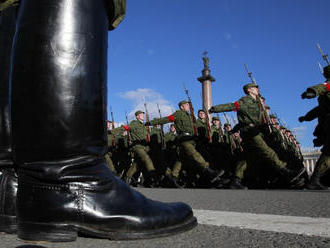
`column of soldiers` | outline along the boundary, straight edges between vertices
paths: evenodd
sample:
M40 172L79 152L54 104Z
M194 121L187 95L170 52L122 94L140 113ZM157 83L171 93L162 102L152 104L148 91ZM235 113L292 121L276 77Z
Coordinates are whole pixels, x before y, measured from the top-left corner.
M127 183L134 186L141 185L147 187L172 187L176 188L185 187L220 188L240 189L253 188L302 188L308 179L305 173L303 173L304 165L299 143L290 130L279 124L276 114L269 115L269 123L264 123L263 115L269 114L269 108L265 104L267 113L263 111L256 98L260 95L257 84L250 83L244 86L243 91L247 94L237 102L213 106L209 111L202 109L198 110L198 118L194 123L191 112L191 102L183 100L178 105L179 109L171 115L161 118L155 118L149 122L145 122L145 112L140 110L135 113L135 119L126 125L114 129L108 128L108 139L109 151L107 158L109 168ZM238 124L232 127L226 116L226 123L222 124L219 116L213 116L209 126L208 113L237 111ZM167 123L171 123L169 132L164 135L163 126ZM152 126L150 133L148 133L148 126Z

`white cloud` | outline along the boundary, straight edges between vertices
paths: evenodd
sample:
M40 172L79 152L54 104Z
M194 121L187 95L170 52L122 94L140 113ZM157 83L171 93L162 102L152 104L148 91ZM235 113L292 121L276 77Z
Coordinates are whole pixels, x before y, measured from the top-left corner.
M123 98L131 101L133 109L128 115L130 120L135 119L135 111L140 110L145 111L144 103L146 102L147 107L150 119L160 116L159 115L157 104L158 104L161 112L161 115L164 116L170 115L173 111L175 109L169 100L165 99L160 93L152 89L146 88L140 88L135 90L124 92L119 93L118 95Z

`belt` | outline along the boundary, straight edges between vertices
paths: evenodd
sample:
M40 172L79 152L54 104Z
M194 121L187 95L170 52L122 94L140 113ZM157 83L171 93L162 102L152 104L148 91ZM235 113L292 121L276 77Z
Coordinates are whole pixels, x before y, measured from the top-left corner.
M179 132L178 134L181 136L193 136L192 133L186 132Z

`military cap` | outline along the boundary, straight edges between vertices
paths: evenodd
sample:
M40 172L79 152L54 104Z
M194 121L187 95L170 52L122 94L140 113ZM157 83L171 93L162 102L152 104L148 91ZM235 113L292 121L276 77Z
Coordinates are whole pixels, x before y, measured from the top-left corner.
M231 126L231 124L230 123L226 123L225 122L224 127Z
M212 117L212 121L216 120L220 120L219 117Z
M206 112L202 109L200 109L199 108L198 113L203 112L205 113Z
M271 118L275 118L277 117L273 114L270 114L269 117Z
M188 101L184 100L183 100L179 102L178 105L179 107L184 104L189 103Z
M244 93L248 94L247 93L247 91L249 88L256 87L258 88L259 86L257 84L253 83L249 83L243 86L243 88Z
M323 68L323 74L325 78L330 79L330 65L329 65Z
M140 110L139 110L135 112L135 116L136 116L142 113L144 114L144 112Z

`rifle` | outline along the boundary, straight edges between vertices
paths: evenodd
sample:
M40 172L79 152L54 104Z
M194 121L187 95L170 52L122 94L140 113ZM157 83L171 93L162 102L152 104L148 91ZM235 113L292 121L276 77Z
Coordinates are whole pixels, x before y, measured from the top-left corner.
M166 148L165 137L164 130L164 126L165 125L161 124L161 142L162 148L163 150ZM160 109L158 102L157 104L158 111L159 113L159 117L162 118L161 112Z
M320 43L317 43L317 47L322 57L325 61L327 64L328 65L330 65L330 63L327 57L328 55L323 53L323 52L319 44Z
M284 149L288 149L287 148L286 142L285 144L286 138L285 139L284 135L281 130L280 128L279 132L281 136L282 139L281 142ZM280 118L278 116L276 112L275 114L276 118L280 125L282 125Z
M209 114L204 104L203 105L203 109L205 113L207 130L208 139L209 143L212 143L212 139L211 130L210 123ZM201 95L202 100L203 102L202 93Z
M185 84L183 84L183 87L185 92L187 96L190 107L190 112L193 123L193 127L194 135L197 135L197 125L196 118L194 112L194 110L191 99L189 95L189 93L186 87L185 88Z
M260 96L260 91L259 94L256 98L259 106L260 106L262 114L262 119L264 123L268 126L269 132L270 133L272 133L271 122L270 123L270 118L267 112L264 101L262 100ZM247 66L245 63L245 68L248 74L248 76L253 84L257 85L255 80L252 75L252 72L249 71Z
M224 132L223 132L221 120L219 114L217 114L217 116L219 119L219 125L218 132L219 130L220 139L223 144L224 140Z
M147 105L145 99L144 100L144 104L145 112L146 122L150 122L149 117L148 111L147 109ZM149 142L150 142L150 126L148 125L146 126L147 132L146 141Z
M114 132L115 127L114 122L114 117L111 105L110 107L111 116L112 122L112 133L111 131L112 135L112 146L114 149L116 144Z
M130 133L131 132L127 131L127 139L128 145L129 147L132 143ZM126 124L129 125L128 116L126 111L125 110Z

